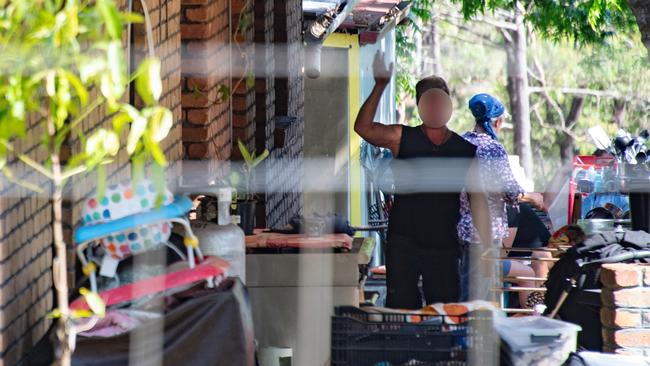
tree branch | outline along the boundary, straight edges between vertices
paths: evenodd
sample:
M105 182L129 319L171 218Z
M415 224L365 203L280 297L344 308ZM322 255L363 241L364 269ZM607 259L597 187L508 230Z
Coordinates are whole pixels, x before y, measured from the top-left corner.
M561 132L564 133L569 136L576 141L582 141L583 139L572 131L563 126L560 126L550 125L545 122L544 121L540 114L538 109L539 105L539 103L532 108L532 109L538 121L543 128L550 128Z
M536 75L529 67L528 70L528 75L538 81L538 82L542 83L543 81L540 76ZM529 86L529 91L532 91L530 90L535 89L535 87Z
M16 157L21 161L43 175L47 178L51 180L53 177L52 172L48 171L45 167L32 159L28 156L23 154L16 154ZM4 140L0 140L0 144L1 144L9 151L15 154L15 150L12 144Z
M533 61L538 72L539 78L540 83L544 89L540 92L544 98L548 103L555 111L559 115L561 125L566 129L566 118L562 109L560 105L553 99L545 88L546 86L545 75L544 71L537 57L533 56Z
M452 38L458 40L462 42L473 44L478 44L480 43L493 48L501 50L503 47L495 42L487 41L483 43L482 43L478 40L471 40L457 35L440 32L440 35L446 37Z
M479 33L474 31L468 27L464 25L450 19L444 18L440 19L456 27L461 30L466 32L477 37L478 37L488 43L492 46L496 48L501 48L501 45L500 45L492 40L488 35ZM472 42L470 43L474 43L476 42Z
M529 87L530 92L535 92L540 93L544 92L553 91L559 92L564 94L587 95L599 97L616 98L620 98L624 97L617 91L613 90L602 90L583 88L557 87L552 88L543 86L544 87Z
M498 29L500 33L501 33L505 40L508 44L512 44L514 41L509 31L504 29Z
M500 29L512 30L513 31L517 30L516 24L511 22L495 19L488 18L483 16L476 16L471 18L472 21L477 21L482 22ZM465 21L467 20L460 15L447 13L442 13L442 12L438 14L446 17L458 19Z

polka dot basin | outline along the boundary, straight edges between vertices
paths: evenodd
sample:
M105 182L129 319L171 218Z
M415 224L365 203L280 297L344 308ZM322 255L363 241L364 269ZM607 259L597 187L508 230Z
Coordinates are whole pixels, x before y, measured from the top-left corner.
M105 222L148 211L154 208L158 195L155 185L149 181L142 181L134 186L128 182L108 187L103 197L99 198L94 197L87 200L83 208L84 225L91 225ZM120 259L146 251L168 240L171 232L171 223L166 223L138 227L122 233L117 233L102 240L102 244L113 257ZM162 204L167 205L173 201L173 197L169 191L165 190L162 194Z

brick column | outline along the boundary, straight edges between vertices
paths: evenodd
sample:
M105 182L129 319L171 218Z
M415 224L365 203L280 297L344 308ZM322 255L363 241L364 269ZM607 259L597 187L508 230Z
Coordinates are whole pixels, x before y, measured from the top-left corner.
M255 33L254 40L257 45L255 61L255 91L256 95L255 100L256 113L255 115L256 131L255 135L256 143L256 148L261 151L265 149L273 150L274 146L274 141L273 136L275 127L274 123L275 113L275 80L274 29L274 0L268 0L261 2L255 2L254 9L254 25Z
M232 105L233 123L233 157L241 158L237 144L237 140L242 140L251 151L255 146L255 88L254 64L255 60L254 25L254 0L231 0L232 28L232 67L233 77L232 81L233 89Z
M602 296L601 320L603 327L603 337L604 351L625 354L650 355L650 266L635 264L605 264L602 269L600 277L603 285Z
M216 176L219 165L218 161L230 158L232 145L229 95L231 87L230 62L230 25L228 1L222 0L181 0L182 76L182 93L183 143L185 150L185 158L193 160L207 160L201 168L205 176Z
M268 125L264 133L282 135L283 146L273 146L270 159L266 164L267 174L265 178L267 190L264 201L266 226L273 227L285 224L294 216L302 212L303 169L302 164L303 153L304 109L304 78L303 74L304 60L302 36L302 2L298 0L275 0L273 4L273 27L275 67L275 117L282 116L295 118L295 123L283 130L277 130L277 125ZM274 137L266 135L267 141Z

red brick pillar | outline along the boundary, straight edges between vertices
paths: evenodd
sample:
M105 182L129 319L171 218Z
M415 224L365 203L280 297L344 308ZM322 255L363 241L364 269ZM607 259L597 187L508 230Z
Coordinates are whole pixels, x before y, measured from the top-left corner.
M207 160L201 173L206 176L217 176L218 160L227 160L231 154L231 140L230 95L231 84L230 65L230 25L228 0L181 0L182 76L182 93L183 129L182 133L186 159Z
M603 266L601 273L601 281L603 285L602 296L601 320L603 327L603 342L605 351L625 354L650 355L650 266L634 264L608 264Z
M254 19L254 0L231 0L231 7L232 37L233 41L232 50L233 93L232 102L233 124L233 156L241 158L237 144L237 140L242 140L251 151L255 146L255 79L254 70L255 66Z

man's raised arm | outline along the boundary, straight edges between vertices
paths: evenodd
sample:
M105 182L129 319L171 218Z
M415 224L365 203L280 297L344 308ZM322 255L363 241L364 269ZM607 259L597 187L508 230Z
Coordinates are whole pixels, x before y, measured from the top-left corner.
M383 53L377 52L373 64L373 69L375 81L375 85L372 91L362 106L355 121L354 130L365 140L371 144L380 147L390 148L395 155L398 149L401 136L401 126L397 125L385 125L374 121L374 117L376 113L382 95L386 87L390 82L393 69L393 64L387 69L383 60Z

